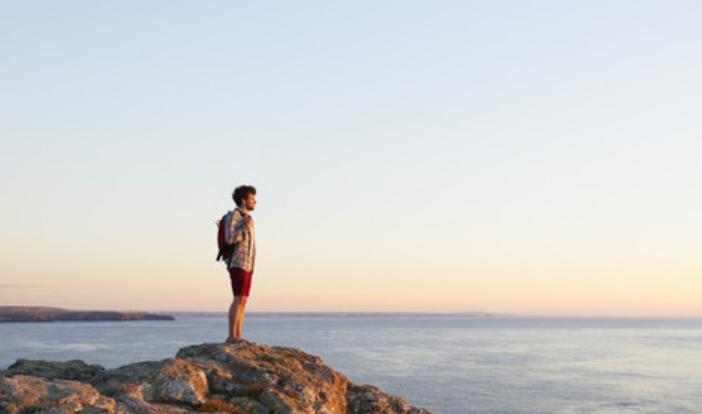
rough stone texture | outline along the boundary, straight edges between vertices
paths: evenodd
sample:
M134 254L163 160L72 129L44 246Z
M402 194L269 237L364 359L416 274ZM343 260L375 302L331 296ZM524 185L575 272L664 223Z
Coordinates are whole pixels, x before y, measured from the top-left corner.
M106 395L115 397L122 395L132 396L142 400L153 400L153 374L162 362L149 361L131 364L112 370L107 370L95 376L91 382L100 392Z
M187 359L207 372L215 385L212 390L227 397L254 397L276 413L345 413L345 389L348 382L345 376L324 365L321 359L293 348L270 347L250 344L243 341L226 347L219 345L203 345L185 348L178 352L177 357Z
M49 379L62 379L88 382L94 377L105 370L101 365L89 365L82 361L78 360L72 360L65 362L51 362L20 359L7 368L9 372L3 376L16 375L24 375L48 378Z
M403 399L385 394L376 387L351 384L344 375L324 365L321 359L293 348L271 347L241 341L234 344L204 344L181 349L175 358L137 363L110 370L78 361L54 362L19 360L5 371L0 371L0 414L56 413L105 414L185 414L196 412L250 414L431 414L429 411L409 406Z
M205 373L186 360L180 359L169 359L160 364L155 373L153 394L154 402L171 404L176 403L181 403L193 406L198 406L204 403L208 389L207 380Z
M61 380L50 380L45 378L20 375L0 379L0 411L9 414L21 414L31 412L71 413L92 414L116 412L116 404L114 400L102 395L90 385L75 381Z
M408 404L401 398L385 394L377 387L369 385L358 385L351 383L347 389L347 414L371 414L376 413L399 414L430 414L429 410L413 407Z

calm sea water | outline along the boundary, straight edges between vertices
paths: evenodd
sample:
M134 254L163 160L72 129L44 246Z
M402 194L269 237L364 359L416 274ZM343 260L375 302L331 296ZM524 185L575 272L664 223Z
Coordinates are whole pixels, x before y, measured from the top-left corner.
M297 347L323 358L328 365L343 372L354 382L374 384L393 394L400 395L412 404L429 408L437 414L470 414L627 413L673 414L702 413L702 319L568 319L546 318L484 318L433 316L343 316L248 315L245 324L245 336L251 341L264 344ZM173 357L180 347L205 342L221 342L225 335L225 316L177 316L176 322L69 322L38 324L0 324L0 367L4 368L19 358L56 360L79 359L111 368L137 361Z

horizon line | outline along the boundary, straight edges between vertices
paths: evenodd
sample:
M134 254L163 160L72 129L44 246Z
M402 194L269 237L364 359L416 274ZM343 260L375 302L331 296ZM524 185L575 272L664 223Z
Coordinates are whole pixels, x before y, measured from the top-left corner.
M268 311L264 310L253 310L246 313L250 315L334 316L442 316L496 318L502 317L519 318L561 318L640 319L702 319L702 314L673 314L627 313L619 314L614 311L610 314L586 313L582 312L574 313L565 312L561 313L500 312L478 311L474 310L470 311L392 311L320 310L309 311L293 310ZM59 309L67 311L122 312L132 312L158 314L227 315L227 310L200 310L136 309L100 309L76 308L48 305L2 305L0 308Z

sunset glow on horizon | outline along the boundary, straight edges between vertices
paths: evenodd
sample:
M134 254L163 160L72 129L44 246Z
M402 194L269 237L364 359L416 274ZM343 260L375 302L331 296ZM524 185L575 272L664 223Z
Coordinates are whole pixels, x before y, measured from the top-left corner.
M527 315L702 317L702 124L699 120L702 27L698 21L701 2L540 2L410 1L331 3L150 2L140 3L67 1L0 2L0 53L5 57L0 72L0 305L126 310L225 311L232 297L224 265L216 261L216 221L233 206L231 191L241 183L258 188L255 219L258 256L249 308L251 312L316 311L367 312L482 312Z

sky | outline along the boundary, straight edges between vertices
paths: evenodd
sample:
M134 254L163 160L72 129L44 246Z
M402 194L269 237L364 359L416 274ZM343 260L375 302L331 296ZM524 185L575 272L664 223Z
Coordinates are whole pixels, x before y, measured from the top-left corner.
M248 311L481 312L570 316L702 316L702 77L702 3L695 1L469 1L207 1L0 1L0 305L42 305L81 309L223 311L231 301L228 274L216 257L216 221L234 206L230 195L236 185L251 184L258 189L255 219L258 254Z

